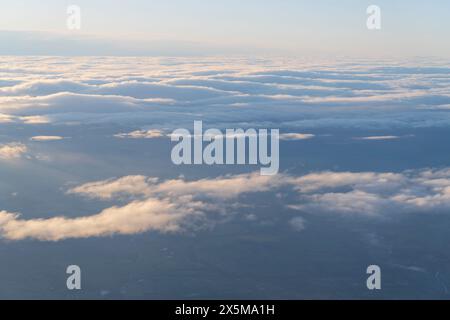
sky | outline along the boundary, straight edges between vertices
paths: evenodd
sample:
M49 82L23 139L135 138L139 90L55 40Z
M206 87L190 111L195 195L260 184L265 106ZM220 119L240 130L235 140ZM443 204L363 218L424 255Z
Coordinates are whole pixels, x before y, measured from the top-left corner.
M114 45L109 54L125 54L132 48L139 54L154 53L155 47L166 47L170 53L200 53L210 50L217 54L231 51L238 53L256 52L260 53L344 55L361 56L450 56L450 44L447 40L450 24L448 17L450 2L441 0L421 1L351 0L335 1L327 0L311 1L291 0L277 1L273 0L219 1L182 0L156 1L131 0L126 2L115 0L74 1L52 0L35 1L31 0L19 0L2 4L0 15L0 31L7 31L31 32L42 31L66 35L68 38L49 41L50 36L41 34L8 36L9 41L2 41L0 54L36 52L36 47L45 48L48 53L57 52L63 41L76 41L78 49L71 49L75 55L81 50L93 46L86 37L110 39ZM68 32L66 28L67 5L78 5L82 11L82 27L80 31ZM373 3L381 8L381 30L369 31L366 26L367 15L366 8ZM24 37L38 42L29 42L29 48L19 42ZM195 44L188 48L186 43Z
M21 298L258 299L450 298L449 250L450 206L450 59L448 1L251 1L135 1L0 1L0 70L0 253L5 263L0 264L0 298ZM172 159L172 132L177 129L193 130L194 121L202 120L204 129L280 129L279 174L263 177L260 165L177 165ZM77 264L82 270L82 291L66 290L66 267ZM77 32L66 30L67 5L81 6L83 27ZM380 265L384 290L373 292L366 287L368 265ZM381 31L368 31L366 9L371 3L381 6Z

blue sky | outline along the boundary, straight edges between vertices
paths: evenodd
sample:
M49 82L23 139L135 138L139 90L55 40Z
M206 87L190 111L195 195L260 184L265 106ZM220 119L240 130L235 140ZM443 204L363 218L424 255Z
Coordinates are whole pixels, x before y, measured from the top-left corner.
M117 0L78 0L74 1L54 0L35 1L31 0L20 0L3 4L0 13L0 30L17 31L47 31L61 33L66 33L66 7L71 4L79 5L82 10L82 29L76 36L94 35L123 41L132 39L137 42L141 41L186 41L226 48L264 50L287 53L362 55L378 55L415 56L419 55L450 56L450 45L448 41L450 2L441 0L421 1L384 1L349 0L337 1L326 0L312 1L291 0L277 1L273 0L219 1L184 0L156 1L131 0L126 2ZM372 4L380 5L382 12L382 31L369 31L366 27L366 8Z

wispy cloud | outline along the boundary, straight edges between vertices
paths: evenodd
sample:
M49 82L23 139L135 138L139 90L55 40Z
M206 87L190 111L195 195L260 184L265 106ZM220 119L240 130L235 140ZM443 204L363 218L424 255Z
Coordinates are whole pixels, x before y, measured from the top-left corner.
M128 133L124 133L116 134L115 137L120 138L144 139L147 139L160 138L165 136L163 132L160 130L154 129L152 130L139 130Z
M314 134L310 134L294 133L282 133L284 134L280 134L280 139L283 140L306 140L314 138L315 136Z
M27 151L27 146L21 143L10 143L8 144L0 144L0 160L10 160L17 159L23 156Z
M54 141L63 140L64 138L65 137L57 136L35 136L30 138L31 141L45 142L46 141Z
M401 138L398 136L369 136L367 137L363 137L357 138L355 139L364 140L393 140Z

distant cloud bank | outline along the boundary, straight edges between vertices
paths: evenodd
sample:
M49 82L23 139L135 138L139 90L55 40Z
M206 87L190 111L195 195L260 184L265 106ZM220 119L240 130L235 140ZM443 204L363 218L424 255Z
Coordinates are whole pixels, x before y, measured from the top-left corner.
M325 60L320 63L301 59L281 60L273 59L259 60L219 57L210 58L118 57L2 57L3 64L0 70L5 81L0 83L0 123L37 125L52 124L83 124L102 123L136 125L133 131L116 133L129 138L143 138L148 130L147 138L155 137L157 130L186 127L199 117L212 127L255 127L259 126L285 128L282 138L286 140L302 140L312 138L310 129L331 127L350 128L374 128L378 129L446 126L450 125L450 116L447 110L450 103L450 84L444 76L450 72L450 62L429 59L426 64L421 60L413 60L402 63L386 61L383 66L372 60L334 62ZM363 137L368 140L381 140L394 139L395 135Z

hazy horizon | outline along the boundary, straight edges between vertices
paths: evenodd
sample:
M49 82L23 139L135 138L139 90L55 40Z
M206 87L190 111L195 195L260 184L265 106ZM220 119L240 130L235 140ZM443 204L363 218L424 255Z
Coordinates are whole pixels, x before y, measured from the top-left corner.
M85 54L101 49L99 55L127 55L131 52L136 55L172 54L177 55L190 54L227 53L252 54L264 52L285 55L341 55L365 57L369 56L382 57L395 56L399 57L430 56L450 57L450 45L447 40L450 23L446 16L450 9L450 4L445 1L394 1L381 0L376 2L347 0L338 2L329 0L311 1L288 0L281 2L272 0L258 1L210 1L150 1L136 0L128 1L124 11L122 1L93 1L79 0L75 3L58 0L33 1L29 0L21 0L3 5L0 14L0 36L10 41L1 41L0 53L28 55L36 54L57 55L59 51L68 54L70 48L72 55ZM375 31L366 29L367 9L373 3L381 8L382 25L380 30ZM67 8L70 4L81 7L81 30L67 30ZM92 39L101 40L96 46ZM41 32L30 36L29 32ZM70 46L63 51L63 46ZM101 44L107 46L100 49ZM151 48L156 43L156 48Z

